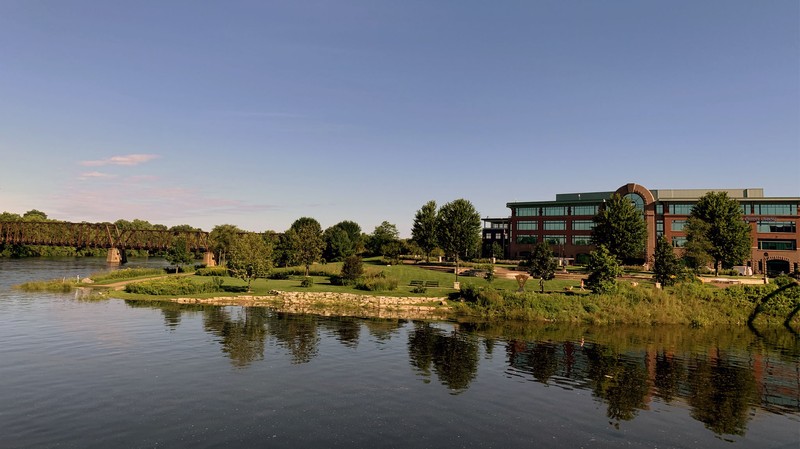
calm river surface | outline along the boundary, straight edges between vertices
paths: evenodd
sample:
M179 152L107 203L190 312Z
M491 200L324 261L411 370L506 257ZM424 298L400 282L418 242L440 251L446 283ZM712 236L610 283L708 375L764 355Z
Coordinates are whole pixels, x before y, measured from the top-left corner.
M490 327L463 323L352 319L283 314L257 308L184 306L170 303L130 303L120 300L85 302L70 294L26 293L10 287L28 280L81 276L107 269L102 259L30 260L0 259L0 448L219 448L223 447L316 448L548 448L598 447L697 448L800 448L800 341L785 328L759 329L758 335L746 329L620 328L513 326Z

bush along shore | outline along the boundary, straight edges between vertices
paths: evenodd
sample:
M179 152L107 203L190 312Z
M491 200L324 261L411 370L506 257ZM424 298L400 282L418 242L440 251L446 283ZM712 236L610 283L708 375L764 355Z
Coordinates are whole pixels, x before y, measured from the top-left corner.
M800 283L784 275L765 285L737 285L721 288L690 281L662 289L655 289L652 283L633 284L622 281L611 291L601 295L568 287L554 293L518 292L511 285L474 278L463 278L459 291L447 287L426 289L410 286L407 278L426 278L430 273L400 274L400 283L395 277L397 273L384 274L370 273L354 285L341 285L332 269L309 277L297 276L295 272L274 273L270 280L257 279L251 293L239 279L221 276L225 272L217 268L189 275L165 275L164 271L131 269L93 275L90 280L62 279L27 283L17 287L30 291L68 292L80 287L108 288L111 282L128 281L123 291L110 294L128 300L152 300L246 305L279 306L288 311L313 311L320 314L325 308L346 315L369 316L369 309L382 310L378 317L388 309L425 310L426 316L494 321L551 322L594 324L623 324L646 325L675 324L699 327L714 325L743 325L755 323L783 324L797 330L800 317ZM364 306L378 303L380 307ZM295 292L308 292L298 296ZM376 303L374 297L383 298ZM408 318L418 317L410 313Z

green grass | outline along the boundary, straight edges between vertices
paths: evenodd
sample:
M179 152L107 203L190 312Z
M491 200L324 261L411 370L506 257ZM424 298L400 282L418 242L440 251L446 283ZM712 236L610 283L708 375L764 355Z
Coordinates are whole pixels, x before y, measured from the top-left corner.
M104 272L94 273L89 276L96 284L101 285L114 283L129 280L144 279L156 276L161 276L166 275L165 271L161 269L151 268L127 268L123 269Z
M34 281L28 282L15 286L15 288L23 291L34 292L44 292L65 293L72 292L78 285L77 280L65 279L52 279L54 280L38 281Z

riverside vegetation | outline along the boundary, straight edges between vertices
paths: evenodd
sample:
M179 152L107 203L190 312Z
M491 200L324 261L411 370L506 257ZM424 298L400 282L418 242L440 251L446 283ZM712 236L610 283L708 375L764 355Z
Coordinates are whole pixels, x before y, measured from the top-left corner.
M690 280L662 289L655 288L653 283L641 278L634 282L620 281L614 290L601 294L579 290L580 280L557 278L545 282L546 292L520 291L515 279L464 277L458 290L446 287L428 288L412 285L412 280L434 281L443 286L452 285L453 274L424 268L420 265L384 265L380 259L367 260L361 276L351 281L342 278L342 263L315 265L305 277L305 267L277 268L271 271L268 279L260 278L252 282L252 291L248 295L269 295L277 291L292 291L325 292L388 296L419 297L421 304L431 304L431 298L448 298L444 305L453 319L567 322L573 323L654 325L661 324L678 324L699 327L714 325L744 325L750 322L783 323L795 329L800 303L800 284L784 275L765 285L737 285L721 288ZM247 288L243 280L227 276L225 268L198 268L193 274L174 275L155 269L126 269L90 275L93 283L89 284L73 279L31 282L18 286L25 290L68 292L78 287L102 288L124 280L133 281L126 285L124 291L115 291L108 295L131 300L164 300L190 295L197 298L243 295Z

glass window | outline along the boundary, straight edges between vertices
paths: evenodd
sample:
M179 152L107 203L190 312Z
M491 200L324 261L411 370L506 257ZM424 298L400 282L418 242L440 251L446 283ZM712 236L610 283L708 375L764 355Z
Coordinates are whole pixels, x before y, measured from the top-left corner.
M686 220L673 220L671 223L671 230L674 231L683 231L686 224Z
M572 223L572 229L575 230L593 230L595 225L595 223L591 220L574 220Z
M563 221L558 221L550 220L548 221L544 221L543 225L543 229L546 230L565 230L566 228L566 222L562 220Z
M762 203L754 205L755 213L757 215L788 215L792 216L797 215L797 205L792 203Z
M644 211L644 200L639 194L633 193L629 193L624 196L624 198L629 200L633 203L637 210L638 210L643 213Z
M519 207L517 208L516 209L516 216L534 216L538 215L538 208L530 207Z
M558 245L565 244L566 242L566 236L549 235L545 235L547 236L544 236L544 241L548 243L550 245Z
M518 222L517 223L517 230L537 230L538 228L538 222L536 221L520 221Z
M550 206L542 208L542 216L562 216L566 215L566 207L562 206Z
M664 205L661 203L660 203L656 205L656 210L657 214L659 214L663 215L664 213Z
M508 228L508 224L506 223L491 223L490 228L495 229L506 229Z
M488 232L486 234L485 232L484 238L488 240L492 238L492 233Z
M796 240L764 240L758 239L758 248L762 250L797 250Z
M747 215L751 214L751 204L749 203L741 203L740 206L741 212L743 215Z
M687 237L673 237L672 240L672 246L677 248L681 248L685 246L687 241Z
M572 236L572 244L574 245L578 245L582 246L591 245L591 236L585 235L587 236L580 236L574 235L576 236Z
M669 204L668 209L670 214L681 215L689 215L694 205L690 203L680 203L676 204Z
M595 216L598 212L598 205L582 205L580 206L572 206L572 216Z
M532 235L517 235L516 238L516 242L519 244L535 244L537 241L537 237Z
M664 229L664 220L658 220L656 223L656 230L663 233Z
M759 221L757 227L758 233L792 233L796 232L796 222L769 222Z

